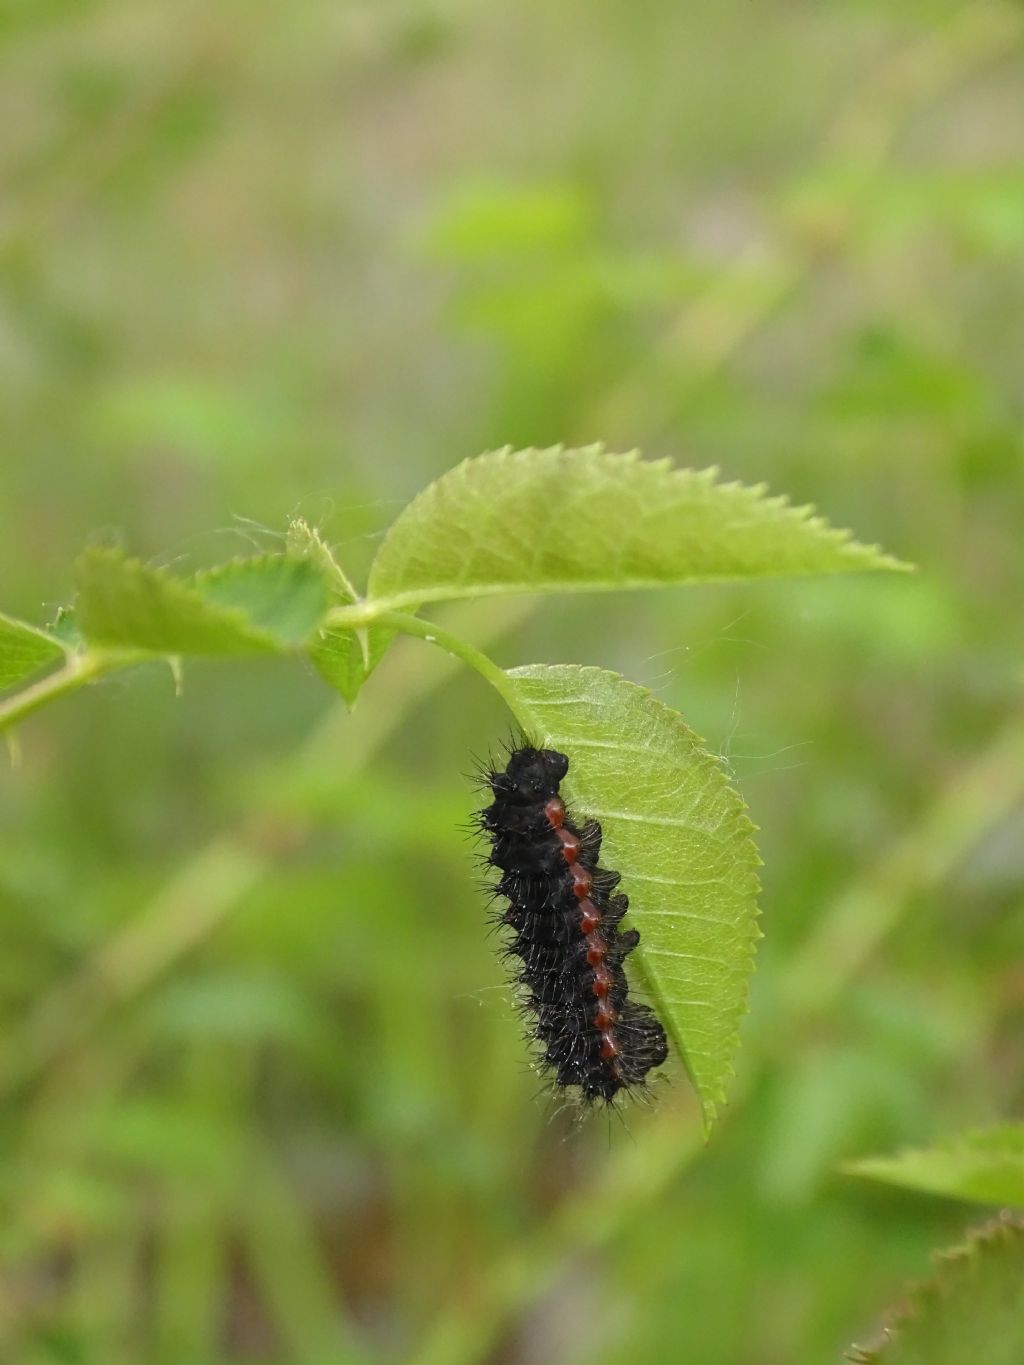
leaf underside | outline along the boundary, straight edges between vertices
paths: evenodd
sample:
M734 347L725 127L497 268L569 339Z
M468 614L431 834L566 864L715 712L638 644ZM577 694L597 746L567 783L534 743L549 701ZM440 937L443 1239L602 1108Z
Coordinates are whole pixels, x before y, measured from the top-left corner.
M631 904L630 917L642 936L636 954L659 1016L682 1055L710 1127L732 1071L757 938L758 857L744 803L727 779L722 766L676 713L643 688L597 667L534 665L509 671L517 719L532 742L566 752L571 763L564 787L579 817L599 819L604 832L602 863L619 871Z
M1002 1217L969 1235L964 1245L937 1256L934 1277L912 1288L874 1345L852 1348L846 1358L857 1365L1017 1365L1024 1359L1024 1221Z
M1008 1124L987 1129L969 1132L931 1148L907 1150L890 1157L873 1157L846 1164L843 1169L848 1173L915 1190L996 1205L1006 1205L1024 1209L1024 1124Z
M370 571L368 599L384 609L413 608L430 601L503 593L626 590L679 583L798 574L817 574L907 567L813 516L811 510L765 494L764 488L717 482L716 470L675 469L668 461L644 462L637 453L613 454L594 446L579 449L503 450L465 461L428 486L399 515L383 541Z
M45 632L0 613L0 689L10 687L28 678L64 657L64 649L60 643Z

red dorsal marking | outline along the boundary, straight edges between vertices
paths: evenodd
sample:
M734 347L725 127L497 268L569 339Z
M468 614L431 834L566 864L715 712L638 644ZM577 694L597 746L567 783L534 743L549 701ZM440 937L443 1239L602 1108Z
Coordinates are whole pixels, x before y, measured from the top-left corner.
M502 873L496 889L511 903L499 920L511 931L504 944L506 953L522 963L514 978L524 986L524 1003L535 1015L533 1033L544 1046L544 1062L557 1085L580 1088L584 1101L614 1104L619 1093L642 1089L654 1056L663 1057L667 1047L664 1032L650 1010L630 1004L623 960L640 935L631 929L624 938L618 924L627 906L626 898L612 895L620 874L599 868L600 826L575 814L558 789L570 766L567 754L525 746L510 753L506 771L486 774L494 802L479 814L479 824L494 844L489 861ZM579 907L575 922L571 914L574 901Z
M577 898L581 900L589 896L592 887L593 879L591 872L584 867L576 865L572 867L573 891Z
M557 828L557 835L561 843L563 856L566 862L571 865L577 861L581 846L581 840L570 831L564 828Z
M580 901L580 927L585 936L590 934L600 925L600 912L591 900L585 898Z

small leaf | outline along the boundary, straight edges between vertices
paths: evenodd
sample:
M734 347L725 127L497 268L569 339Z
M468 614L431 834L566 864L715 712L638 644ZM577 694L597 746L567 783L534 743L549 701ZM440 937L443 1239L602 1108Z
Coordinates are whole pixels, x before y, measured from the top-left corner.
M962 1134L947 1142L925 1149L908 1150L891 1157L868 1158L845 1164L845 1172L916 1190L985 1203L1024 1208L1024 1123L1006 1125Z
M0 688L10 687L64 657L64 650L60 642L47 633L35 627L0 614Z
M604 832L602 863L619 871L641 941L636 953L662 1021L678 1046L703 1106L706 1128L711 1125L733 1065L759 931L756 927L759 860L743 800L729 782L719 760L709 753L679 715L647 691L616 674L592 667L536 665L509 671L516 716L533 742L565 752L571 763L564 787L581 817L597 818Z
M321 632L309 649L311 661L324 680L340 693L350 708L354 705L363 685L383 655L394 636L394 631L378 627L351 629L329 627Z
M350 604L356 602L358 595L355 588L341 566L337 561L332 550L316 529L303 519L299 518L290 523L287 535L288 554L294 558L309 560L320 568L326 579L333 599L338 604Z
M324 609L327 595L316 569L281 555L234 563L188 581L124 556L120 551L95 548L84 553L77 566L79 593L77 616L83 635L92 643L161 653L226 655L287 650L309 635Z
M667 461L645 462L636 454L611 454L596 446L581 449L503 450L465 461L426 488L401 512L384 539L370 572L368 598L383 609L408 608L430 601L502 593L624 590L690 582L795 574L814 574L908 567L816 519L809 508L796 508L756 487L717 483L715 470L674 469Z
M349 707L353 706L364 683L383 655L394 635L394 631L372 626L368 628L350 629L332 627L322 631L310 646L310 658L322 677L341 694ZM358 594L330 548L317 531L302 519L297 519L289 526L288 541L289 553L316 562L325 573L334 605L349 605L357 601Z
M880 1340L872 1346L851 1348L846 1360L864 1365L1019 1365L1024 1358L1024 1222L1004 1217L968 1235L966 1243L937 1257L934 1278L912 1288L899 1310L892 1314Z

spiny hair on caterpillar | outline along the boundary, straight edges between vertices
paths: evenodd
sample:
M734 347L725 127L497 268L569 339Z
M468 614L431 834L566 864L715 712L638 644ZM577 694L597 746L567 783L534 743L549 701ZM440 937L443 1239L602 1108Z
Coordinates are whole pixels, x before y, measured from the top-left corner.
M644 1091L650 1071L664 1062L668 1049L664 1031L652 1008L631 998L623 963L640 939L637 929L619 929L630 902L618 891L619 873L599 866L602 832L597 820L577 821L558 791L571 766L567 755L523 741L506 746L506 766L481 765L481 780L493 801L476 815L476 827L491 845L481 862L501 875L487 887L494 903L491 918L504 937L500 953L508 965L539 1065L557 1087L578 1087L584 1101L612 1103L619 1094Z

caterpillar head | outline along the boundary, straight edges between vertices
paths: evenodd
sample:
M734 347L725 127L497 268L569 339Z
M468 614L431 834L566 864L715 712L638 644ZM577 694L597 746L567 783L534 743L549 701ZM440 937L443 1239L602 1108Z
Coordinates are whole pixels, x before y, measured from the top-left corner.
M526 747L511 753L506 771L491 775L491 786L495 795L517 804L532 804L557 794L560 782L568 770L568 758L558 751L537 749Z

